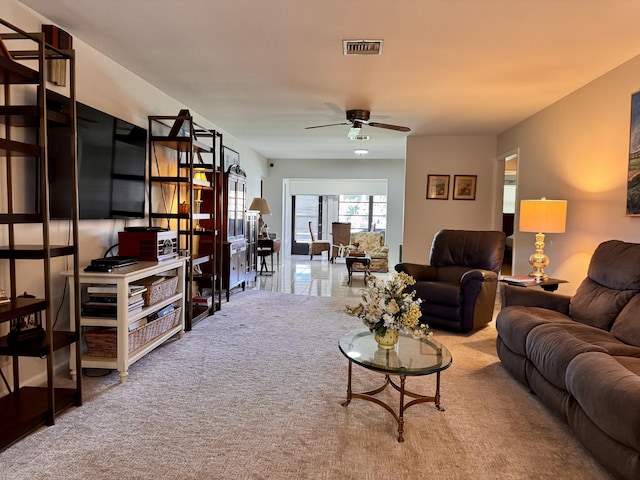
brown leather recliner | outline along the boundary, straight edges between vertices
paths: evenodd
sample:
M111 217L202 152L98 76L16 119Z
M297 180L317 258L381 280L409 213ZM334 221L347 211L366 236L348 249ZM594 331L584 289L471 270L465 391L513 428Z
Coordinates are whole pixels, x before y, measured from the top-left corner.
M416 298L422 298L421 310L423 314L420 321L431 326L466 332L480 328L492 320L498 281L498 274L502 265L505 247L505 233L497 231L441 230L435 235L431 248L429 265L410 263L400 263L395 266L395 271L408 273L416 280L416 284L408 288L416 290Z

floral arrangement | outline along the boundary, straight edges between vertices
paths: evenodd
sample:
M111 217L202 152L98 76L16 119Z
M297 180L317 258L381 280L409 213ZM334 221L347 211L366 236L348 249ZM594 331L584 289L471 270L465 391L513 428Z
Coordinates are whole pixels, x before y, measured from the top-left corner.
M415 280L408 274L402 272L394 274L386 283L372 276L369 280L368 287L362 291L362 300L359 304L351 306L347 305L346 310L347 314L361 318L363 322L370 330L380 336L384 336L389 328L404 333L409 333L415 336L430 336L432 332L427 332L428 325L419 325L419 320L422 314L420 309L421 299L414 299L415 291L406 293L406 287L415 284Z

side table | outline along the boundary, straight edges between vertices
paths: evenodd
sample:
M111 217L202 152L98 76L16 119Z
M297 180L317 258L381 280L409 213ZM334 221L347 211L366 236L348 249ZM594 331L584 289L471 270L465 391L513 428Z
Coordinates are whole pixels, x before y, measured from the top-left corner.
M345 261L348 273L348 284L350 285L352 281L353 267L354 264L361 264L364 268L364 282L366 286L368 278L371 274L370 273L371 258L369 254L366 254L362 256L357 256L349 255L345 257Z
M527 288L528 287L540 287L544 290L550 292L556 291L560 283L569 283L565 280L552 278L538 282L532 279L532 277L522 276L503 276L500 281L509 285Z

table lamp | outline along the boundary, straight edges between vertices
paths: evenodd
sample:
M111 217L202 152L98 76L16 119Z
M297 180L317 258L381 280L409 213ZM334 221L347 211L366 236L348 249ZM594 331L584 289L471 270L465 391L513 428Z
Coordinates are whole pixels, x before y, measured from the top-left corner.
M567 200L549 200L543 197L539 200L521 200L520 205L519 230L523 232L532 232L536 233L535 239L535 251L529 258L529 263L533 269L528 275L534 278L537 283L548 279L548 276L544 273L544 268L549 265L549 258L544 252L544 243L545 233L565 233L566 220Z
M197 187L196 192L196 197L194 201L195 205L194 213L201 214L201 204L203 203L202 198L202 189ZM205 173L201 171L197 171L193 179L201 184L208 184L208 180ZM205 229L199 224L199 219L196 219L196 224L193 229L200 231Z
M258 228L260 235L265 236L269 236L263 230L266 226L263 219L263 215L268 215L272 214L266 198L257 197L252 200L249 210L258 211L260 215L259 216Z

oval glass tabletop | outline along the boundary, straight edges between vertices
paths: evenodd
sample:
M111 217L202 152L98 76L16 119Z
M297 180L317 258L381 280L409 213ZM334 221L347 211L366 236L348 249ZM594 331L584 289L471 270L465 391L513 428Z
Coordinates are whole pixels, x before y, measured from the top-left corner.
M446 347L432 338L415 338L407 334L400 334L398 344L392 349L385 349L379 348L374 338L374 334L365 327L345 333L341 336L339 342L339 347L343 354L355 363L369 369L391 374L404 375L426 375L444 370L452 364L452 356Z

